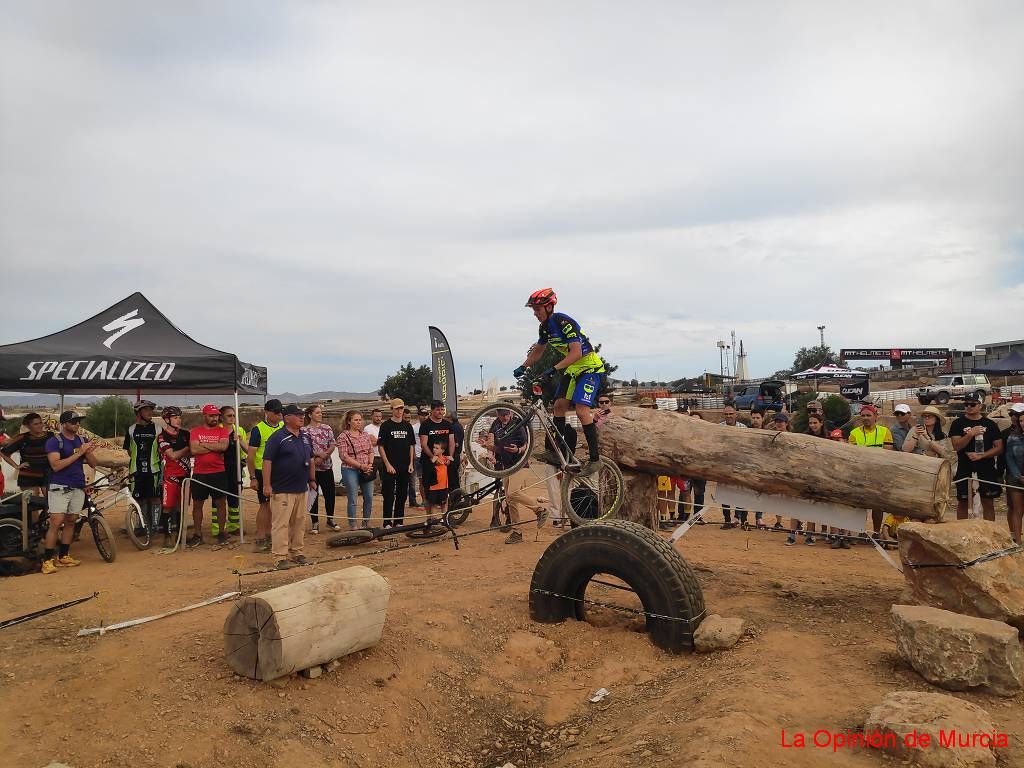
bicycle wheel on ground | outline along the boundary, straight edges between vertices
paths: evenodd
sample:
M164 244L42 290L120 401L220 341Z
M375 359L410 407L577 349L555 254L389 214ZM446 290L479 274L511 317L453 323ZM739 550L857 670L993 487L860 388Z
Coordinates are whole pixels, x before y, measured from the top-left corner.
M573 523L577 525L584 525L616 515L621 506L624 496L624 481L621 471L615 462L606 457L601 457L599 470L591 475L582 475L568 472L564 473L561 482L561 492L562 508Z
M367 529L357 529L338 534L327 539L327 545L330 547L336 547L351 546L369 541L374 538L373 532Z
M11 556L21 553L23 544L22 539L23 526L21 520L13 518L0 518L0 555Z
M460 489L454 489L449 496L448 503L449 519L452 525L458 526L464 523L472 510L472 504L470 499L464 491Z
M479 472L490 477L506 477L516 472L528 461L533 445L533 437L527 414L520 406L509 403L499 403L486 406L473 415L467 425L465 442L470 463ZM523 439L520 430L525 428L525 450L520 450L518 460L513 464L503 469L495 469L493 460L495 456L481 447L480 440L486 442L492 433L492 427L498 420L499 411L508 411L512 415L507 424L499 424L494 433L495 443L499 446L515 445L524 448L519 444ZM520 438L514 439L518 432Z
M106 562L111 563L116 559L117 551L116 546L110 526L103 516L98 514L93 514L88 520L93 536L95 544L101 556Z
M415 539L427 539L436 538L448 533L448 529L441 525L433 525L425 528L406 532L407 537Z
M137 549L142 550L148 549L152 543L152 533L151 523L142 512L139 504L132 498L128 496L125 523L127 535Z

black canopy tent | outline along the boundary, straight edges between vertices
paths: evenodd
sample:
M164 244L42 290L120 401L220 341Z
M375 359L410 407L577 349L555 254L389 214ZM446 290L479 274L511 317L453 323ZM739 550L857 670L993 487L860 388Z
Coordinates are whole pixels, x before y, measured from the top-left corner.
M992 363L982 366L972 368L972 373L978 373L1008 376L1017 376L1024 375L1024 355L1017 351L1015 351L1010 354Z
M239 361L237 356L198 343L178 328L141 293L137 292L96 315L64 330L34 340L0 346L0 390L60 394L62 411L65 394L101 394L119 391L156 392L163 394L234 394L237 414L238 393L267 395L267 369Z

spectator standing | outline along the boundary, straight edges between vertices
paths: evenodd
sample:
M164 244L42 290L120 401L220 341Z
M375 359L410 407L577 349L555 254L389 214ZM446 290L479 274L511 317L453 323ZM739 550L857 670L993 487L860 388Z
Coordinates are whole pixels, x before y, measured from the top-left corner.
M433 400L428 417L420 422L419 438L421 449L421 473L424 491L429 485L428 480L433 473L433 466L437 463L432 446L436 443L441 443L443 450L443 456L450 457L454 455L455 439L452 429L451 423L444 418L444 403L439 400ZM429 515L433 509L428 498L425 505L425 512Z
M54 573L57 567L72 567L80 565L80 561L71 557L70 550L76 521L85 504L85 476L83 462L95 467L96 463L93 453L96 444L79 435L80 423L83 417L71 411L64 411L60 417L60 432L47 440L45 447L50 468L48 492L49 525L45 537L43 562L41 570L44 575ZM59 530L61 541L54 555Z
M336 447L336 440L333 428L323 420L323 408L319 405L313 405L306 408L304 412L305 431L309 438L312 448L316 482L320 492L310 509L311 524L311 533L316 534L320 533L319 506L322 497L326 518L326 527L331 530L341 530L340 526L335 524L334 515L336 499L336 488L332 456ZM367 432L373 444L376 444L376 432Z
M214 404L208 404L202 407L203 424L190 431L190 450L194 460L194 468L191 486L192 512L194 531L186 543L189 548L203 544L202 529L204 503L209 498L218 519L220 533L216 539L218 544L227 544L228 538L225 530L228 483L224 459L230 440L230 431L220 424L220 411Z
M724 521L721 527L723 529L731 529L736 527L738 523L742 523L746 528L748 515L746 511L739 508L735 509L736 515L736 523L732 519L732 511L729 505L721 504ZM746 425L739 421L737 412L734 406L727 404L723 410L723 415L724 419L718 424L724 426L746 428ZM759 515L756 519L760 521Z
M181 490L183 479L191 474L190 432L182 428L182 410L175 406L166 406L160 414L165 426L157 436L157 448L163 462L162 473L162 516L161 527L166 531L164 545L169 546L182 523Z
M287 569L293 564L305 565L308 561L303 554L307 491L317 489L312 445L308 434L302 430L304 411L295 404L289 404L283 411L284 427L274 432L267 441L263 459L263 494L271 499L272 517L272 551L277 560L276 567L280 570Z
M885 450L893 450L893 439L889 429L885 426L877 423L877 410L874 405L866 404L860 408L860 416L861 424L853 429L849 435L848 443L862 447L879 448ZM872 510L872 524L875 537L879 537L884 516L883 512L879 510Z
M283 426L283 408L279 399L274 398L266 401L264 408L264 418L250 430L246 458L251 488L256 491L259 504L254 545L254 552L270 553L272 547L271 534L271 514L269 498L262 493L264 486L262 472L265 447L269 437Z
M18 470L17 483L20 490L32 492L35 496L45 496L50 468L46 447L47 441L54 436L54 432L48 431L39 413L31 412L22 417L22 425L25 429L4 445L0 452L4 461ZM12 458L15 453L20 457L17 462Z
M543 500L529 493L528 487L530 483L529 461L527 460L518 471L504 479L505 503L507 507L512 531L505 540L506 544L522 543L523 537L517 526L523 514L529 513L535 516L541 526L547 517L547 511ZM511 419L511 410L499 409L495 420L485 438L481 437L481 446L494 454L494 468L500 470L512 466L528 448L527 425L522 425L498 441L497 436L499 431L504 432ZM496 522L492 519L492 527Z
M594 413L594 423L600 428L607 420L611 416L612 410L612 399L610 394L599 395L598 402L598 408Z
M944 453L939 444L947 436L943 429L943 417L940 411L934 406L929 405L924 410L922 417L922 424L916 425L907 435L903 442L902 451L923 455L928 455L943 458Z
M755 429L761 429L765 428L764 420L764 416L762 412L758 410L751 410L750 417L750 428Z
M904 443L908 435L915 430L915 426L912 421L912 412L910 406L904 403L899 403L894 408L894 413L896 424L890 429L893 440L893 449L896 451L903 451Z
M824 418L824 412L822 403L818 400L811 400L806 404L805 408L809 418L812 415L816 415L819 417L827 431L831 431L834 427L832 423Z
M449 489L456 489L461 487L461 468L465 435L464 428L459 420L457 413L448 413L447 418L451 425L452 433L454 437L454 452L452 456L452 461L448 468Z
M408 500L410 508L417 508L421 506L417 500L417 487L422 477L422 471L421 458L422 450L419 438L419 434L421 419L429 415L429 410L419 407L409 412L409 419L415 439L415 452L414 473L415 477L411 477L408 488Z
M129 454L129 486L133 497L139 505L142 514L152 528L157 529L160 523L160 459L157 447L157 431L153 419L155 404L148 400L140 400L133 405L136 418L135 423L128 427L124 436L122 448Z
M1005 471L1005 482L1008 487L1007 494L1008 513L1007 518L1011 536L1018 545L1022 544L1022 522L1024 522L1024 427L1021 422L1024 417L1024 403L1014 403L1010 408L1011 425L1001 435L1004 446Z
M819 409L808 409L807 426L804 434L824 439L829 439L829 433ZM787 546L796 544L796 536L802 525L800 520L790 518L790 532L786 542ZM815 544L813 536L815 529L815 523L808 523L805 533L805 543L810 546ZM839 549L846 540L840 535L833 543L833 548ZM826 530L823 525L823 532Z
M404 510L407 497L407 488L415 471L415 448L417 440L411 424L404 418L405 406L403 399L395 398L390 401L391 417L381 424L378 435L377 454L383 466L381 485L383 501L383 524L384 528L404 524Z
M347 513L350 529L356 530L356 496L361 489L363 498L362 511L363 515L361 527L368 528L372 512L372 502L374 482L373 471L373 460L374 452L370 436L363 431L364 423L363 417L358 411L350 410L345 415L342 432L336 440L342 465L342 479L347 493Z
M374 450L374 469L377 475L375 482L375 491L379 492L381 489L383 466L382 461L376 450L380 426L384 419L383 411L379 408L371 409L370 422L364 426L363 431L371 436L371 443Z
M954 480L957 494L957 519L967 519L972 473L977 475L984 519L995 521L994 500L1001 495L997 465L997 458L1003 451L1003 441L998 427L994 421L982 415L981 402L972 392L965 398L965 415L954 420L950 427L949 434L953 449L958 453L958 462Z
M240 511L242 484L239 457L239 446L246 446L248 439L247 432L237 424L237 416L234 407L226 405L220 408L220 424L229 431L229 449L224 453L225 473L228 491L226 495L227 519L225 530L229 535L237 533L240 529ZM220 531L217 521L211 519L211 534L215 539L219 536Z

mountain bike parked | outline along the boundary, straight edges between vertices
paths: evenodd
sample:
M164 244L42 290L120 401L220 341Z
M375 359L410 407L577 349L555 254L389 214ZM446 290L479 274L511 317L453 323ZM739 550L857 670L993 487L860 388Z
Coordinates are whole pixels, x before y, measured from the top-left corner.
M571 450L554 424L544 401L544 390L540 381L534 381L525 399L525 407L510 403L497 403L483 407L471 417L466 428L469 461L481 474L497 478L508 477L521 469L530 458L534 444L534 435L531 426L535 418L547 439L557 463L556 468L560 475L561 510L577 525L582 525L614 515L620 509L624 495L624 483L621 471L615 462L601 456L599 470L589 475L582 474L583 465ZM483 449L489 446L515 450L516 460L495 462L493 449ZM514 437L525 432L525 445L514 445ZM581 498L588 500L585 505L581 504Z

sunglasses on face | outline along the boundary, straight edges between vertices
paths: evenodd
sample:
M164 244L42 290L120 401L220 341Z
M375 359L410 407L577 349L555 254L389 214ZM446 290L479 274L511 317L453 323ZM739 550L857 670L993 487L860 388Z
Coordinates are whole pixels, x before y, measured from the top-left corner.
M599 403L601 405L610 405L610 401L608 400L600 400Z

